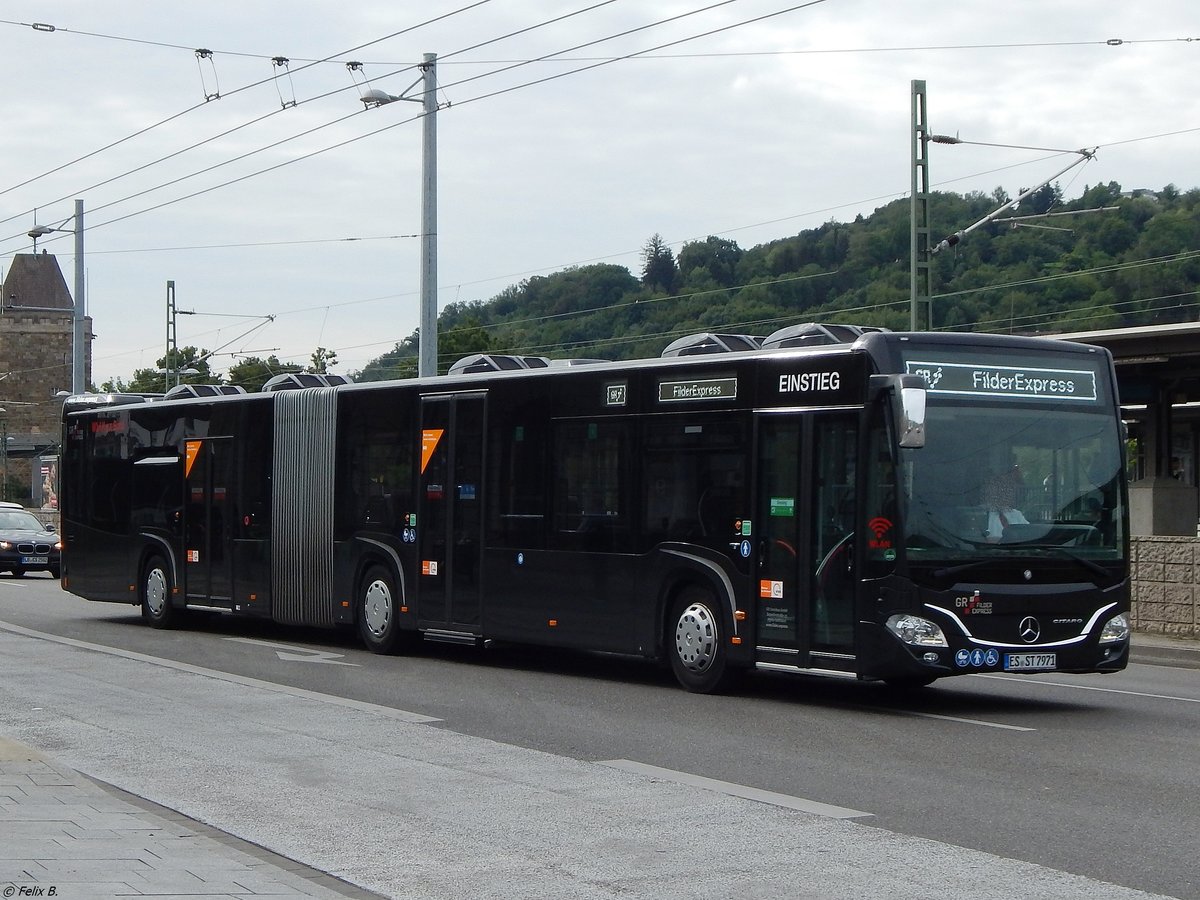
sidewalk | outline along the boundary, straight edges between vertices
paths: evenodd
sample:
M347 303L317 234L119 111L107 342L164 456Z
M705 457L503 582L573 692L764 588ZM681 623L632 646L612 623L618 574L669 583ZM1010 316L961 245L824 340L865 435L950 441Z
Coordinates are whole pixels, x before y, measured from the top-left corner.
M107 785L96 783L22 744L0 737L0 894L4 897L54 897L70 900L98 900L130 896L181 897L198 900L265 896L287 900L379 897L373 894Z
M701 896L747 875L737 865L754 850L760 857L751 894L766 896L787 882L788 866L807 853L824 853L824 871L805 896L857 897L890 861L904 860L905 882L888 887L895 898L929 896L934 885L981 900L1019 894L1076 898L1128 898L1148 895L1040 867L765 804L724 798L724 817L698 847L705 859L732 846L730 868L706 872L693 883L679 883L676 860L701 838L679 835L667 824L694 819L714 801L690 788L618 772L607 765L568 760L416 725L364 709L352 709L306 692L213 680L197 686L194 674L163 669L154 676L168 698L188 697L187 704L144 695L144 664L90 653L78 672L80 651L52 644L40 647L35 685L17 678L19 653L9 653L6 686L13 691L11 722L24 741L56 749L82 769L122 781L151 796L175 798L195 815L220 808L222 825L266 843L305 824L317 830L291 841L297 855L334 871L357 873L386 894L371 892L86 776L27 745L0 736L0 897L56 897L85 900L152 895L169 898L336 898L513 896L512 884L525 884L531 896ZM353 779L326 783L337 771L300 766L342 743L362 747L362 764L395 789L387 803ZM1200 668L1200 642L1134 634L1132 662ZM245 760L209 759L196 736L236 719L257 723L254 730L210 736L220 745L240 747ZM191 746L194 756L156 765L181 746ZM293 744L282 763L272 755L284 738ZM614 836L604 824L618 814L625 830ZM117 701L96 695L95 684L115 693ZM124 705L130 696L144 696L138 707ZM166 716L195 717L202 727Z
M1171 666L1200 669L1200 641L1136 632L1132 636L1130 659L1132 663Z

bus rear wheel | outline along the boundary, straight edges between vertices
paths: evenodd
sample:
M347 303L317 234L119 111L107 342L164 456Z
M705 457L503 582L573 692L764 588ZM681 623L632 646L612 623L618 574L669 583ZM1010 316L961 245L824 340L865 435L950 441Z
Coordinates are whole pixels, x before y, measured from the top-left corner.
M163 558L155 556L146 563L141 581L141 610L143 619L152 627L162 629L173 627L179 621L179 613L171 604L172 589L170 576Z
M672 608L667 635L668 654L673 672L682 686L689 691L699 693L717 692L727 686L731 679L731 671L728 667L721 620L715 598L710 591L695 587L684 590Z
M381 654L395 653L401 646L405 633L398 624L399 598L391 572L382 565L373 565L365 573L360 584L357 620L359 634L367 648L373 652Z

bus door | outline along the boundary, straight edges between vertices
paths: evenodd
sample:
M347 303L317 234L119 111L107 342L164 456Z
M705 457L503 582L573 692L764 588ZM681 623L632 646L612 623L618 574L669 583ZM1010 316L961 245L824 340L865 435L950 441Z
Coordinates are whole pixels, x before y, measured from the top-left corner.
M182 458L178 455L149 456L136 460L133 465L131 520L137 531L157 552L166 551L168 558L169 571L177 571L183 557L181 550L184 487Z
M480 626L483 507L482 495L485 394L423 396L421 406L421 460L416 531L419 555L418 600L419 624L424 627L478 634Z
M758 421L759 537L757 635L760 661L784 665L854 671L855 580L854 541L858 417L856 413L817 412L801 414L761 414Z
M183 526L184 544L183 590L187 602L202 605L229 606L232 602L232 554L233 524L230 518L232 511L235 447L231 438L211 438L185 441L185 481Z

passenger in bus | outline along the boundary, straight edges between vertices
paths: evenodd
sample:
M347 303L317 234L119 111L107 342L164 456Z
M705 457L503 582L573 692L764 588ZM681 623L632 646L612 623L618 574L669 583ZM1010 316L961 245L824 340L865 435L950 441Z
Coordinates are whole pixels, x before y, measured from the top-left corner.
M982 501L987 510L988 518L984 536L988 543L1000 542L1007 526L1029 524L1027 519L1017 506L1018 497L1023 485L1023 480L1019 466L1014 464L994 474L984 486Z

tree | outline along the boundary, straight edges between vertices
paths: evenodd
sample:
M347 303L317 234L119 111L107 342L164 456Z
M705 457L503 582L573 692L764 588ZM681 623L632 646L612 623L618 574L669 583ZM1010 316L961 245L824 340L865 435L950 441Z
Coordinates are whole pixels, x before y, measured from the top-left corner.
M415 377L417 372L418 340L418 333L414 332L407 337L394 345L393 349L368 362L362 370L352 374L356 382L371 382Z
M210 351L190 346L179 349L171 355L169 362L167 356L157 359L155 369L148 368L136 370L131 381L124 387L127 391L138 393L163 393L177 384L212 384L220 382L220 377L211 372L209 365Z
M692 286L702 280L695 270L699 270L716 284L727 287L734 285L738 265L743 255L743 251L735 242L709 235L703 242L690 242L682 245L678 258L678 270L685 282Z
M258 357L247 357L231 367L228 372L228 383L241 387L250 392L261 390L262 386L271 378L277 375L287 373L297 373L303 371L301 366L291 363L283 363L274 354L264 360Z
M897 200L849 222L829 222L743 250L720 236L683 244L676 256L658 233L641 249L641 270L597 263L527 278L486 301L466 300L448 305L440 318L442 369L469 352L510 352L622 359L656 354L676 334L702 329L763 334L807 319L904 327L909 289L909 200ZM1200 278L1200 259L1185 255L1200 244L1200 189L1163 188L1156 197L1124 198L1116 181L1085 188L1082 196L1066 204L1057 184L1045 185L1020 205L1022 216L1058 206L1066 211L1118 205L1120 211L1055 220L1053 228L1015 227L999 221L979 228L950 251L931 258L937 326L967 330L1043 330L1060 320L1110 322L1118 315L1124 325L1195 315ZM937 237L963 228L1011 201L1007 192L998 189L962 195L938 190L931 197ZM415 333L354 375L358 381L412 376L419 344Z
M1062 203L1062 194L1060 186L1056 183L1043 185L1022 202L1020 209L1023 214L1044 214ZM1023 187L1021 191L1023 193L1025 189Z
M495 349L493 340L476 318L469 318L459 326L438 335L438 372L443 374L449 370L450 365L462 358L473 354L490 352Z
M643 261L642 284L652 290L657 290L670 294L675 291L678 279L678 269L672 252L660 234L655 233L647 242L643 248L642 255Z
M330 367L337 365L337 352L323 347L318 347L311 356L311 365L308 371L313 373L322 374L327 374Z

